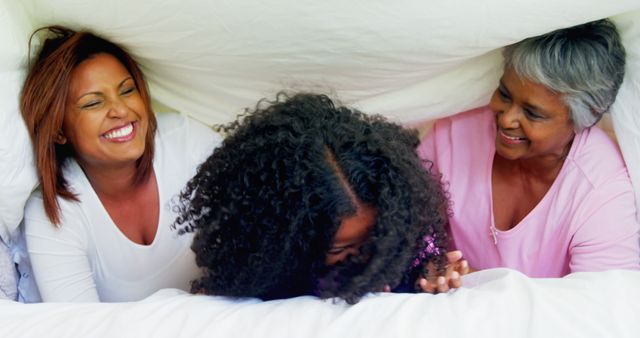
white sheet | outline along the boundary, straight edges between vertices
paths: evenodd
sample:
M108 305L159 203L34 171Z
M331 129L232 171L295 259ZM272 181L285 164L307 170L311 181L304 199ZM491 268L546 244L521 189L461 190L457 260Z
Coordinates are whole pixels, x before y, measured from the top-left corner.
M87 27L130 48L141 63L149 79L153 97L158 102L209 123L228 122L245 107L254 105L259 98L270 97L283 88L329 92L369 113L381 113L403 122L426 120L458 112L487 102L500 74L500 47L530 36L600 18L624 14L620 18L627 48L631 50L629 61L633 66L625 80L621 96L614 110L627 111L621 119L614 119L625 159L629 163L640 204L640 124L633 113L640 104L638 95L640 39L637 34L640 17L640 0L559 0L515 1L511 0L458 0L454 1L388 0L292 0L234 1L168 0L152 2L81 0L0 0L0 37L2 70L18 74L0 83L0 89L10 101L19 94L20 78L25 68L28 35L34 28L49 24L62 24L77 28ZM0 170L0 191L9 191L11 197L0 197L0 236L11 233L17 225L25 198L37 181L29 165L33 161L21 122L15 102L0 102L0 163L18 163L11 170ZM6 182L19 182L18 189Z
M145 300L137 303L47 304L19 304L0 301L0 337L262 337L308 337L497 337L596 337L637 338L640 331L640 272L616 271L601 273L577 273L561 279L530 279L515 271L506 269L492 269L466 276L464 282L472 286L447 294L382 294L369 296L354 306L319 300L313 297L302 297L286 300L264 302L254 299L232 300L221 297L195 296L175 290L162 290Z
M640 8L639 0L621 0L605 2L598 0L547 0L525 1L501 0L459 0L455 1L381 0L293 0L233 1L169 0L153 2L78 0L24 0L34 26L61 23L77 27L89 27L129 47L141 61L151 81L154 97L161 102L210 123L228 121L245 107L254 105L258 98L270 96L282 88L303 88L333 91L347 103L357 103L368 112L382 113L404 121L412 121L448 115L488 102L489 94L495 87L501 59L496 49L526 37L604 17L608 17Z

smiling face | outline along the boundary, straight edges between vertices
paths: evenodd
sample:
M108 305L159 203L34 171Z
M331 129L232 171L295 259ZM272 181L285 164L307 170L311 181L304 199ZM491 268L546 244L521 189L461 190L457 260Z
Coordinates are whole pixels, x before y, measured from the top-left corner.
M358 203L356 209L356 214L343 218L335 235L332 246L327 253L325 260L325 265L334 265L339 262L343 261L348 257L352 255L358 255L360 248L369 237L370 232L375 223L377 214L376 210L372 207L367 205Z
M104 167L129 165L134 164L142 155L145 149L145 139L149 123L149 113L130 73L114 56L102 53L94 56L82 62L72 71L63 125L63 134L74 148L77 158L81 165L99 166Z
M495 142L497 155L509 160L547 158L563 158L568 152L574 133L569 114L569 109L559 94L553 92L542 85L520 77L512 69L506 69L499 85L492 97L489 106L496 115L497 133Z

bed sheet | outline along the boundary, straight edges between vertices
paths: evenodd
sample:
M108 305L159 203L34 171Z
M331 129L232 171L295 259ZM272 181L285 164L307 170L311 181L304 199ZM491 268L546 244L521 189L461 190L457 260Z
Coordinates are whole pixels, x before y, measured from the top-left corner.
M531 279L516 271L507 269L491 269L464 276L465 287L454 292L436 295L424 294L371 294L354 306L331 300L320 300L311 296L263 302L256 299L233 300L228 298L187 294L173 289L162 290L142 301L130 303L109 303L69 304L58 303L22 304L6 301L0 302L0 337L263 337L332 337L496 337L597 337L636 338L640 330L640 272L626 271L614 271L598 273L576 273L561 279Z
M538 0L534 1L490 0L421 1L417 0L355 0L346 2L341 0L289 0L237 1L167 0L150 3L146 2L81 0L23 0L24 7L34 27L56 23L78 27L88 27L130 48L139 59L150 79L153 96L166 105L187 113L209 123L226 122L262 97L272 97L281 88L314 90L334 93L348 104L356 104L369 113L381 113L404 122L435 118L455 113L486 103L500 73L500 47L530 36L604 17L609 17L640 9L640 2L633 0L602 1L598 0Z
M560 0L515 1L511 0L458 0L452 1L388 0L290 0L236 1L168 0L149 2L82 0L0 0L0 71L10 74L0 81L0 164L0 191L9 193L0 195L0 235L4 239L16 229L26 197L37 183L25 128L17 110L17 99L26 65L29 34L37 27L50 24L62 24L77 28L89 28L129 48L140 62L149 80L152 96L160 106L167 106L211 124L227 122L262 97L272 97L281 89L326 92L369 113L380 113L403 123L414 123L455 113L487 103L501 71L500 48L526 37L604 17L613 17L621 26L629 55L629 70L614 111L621 111L619 119L614 119L622 150L629 165L640 204L640 121L635 112L640 104L640 22L640 0Z

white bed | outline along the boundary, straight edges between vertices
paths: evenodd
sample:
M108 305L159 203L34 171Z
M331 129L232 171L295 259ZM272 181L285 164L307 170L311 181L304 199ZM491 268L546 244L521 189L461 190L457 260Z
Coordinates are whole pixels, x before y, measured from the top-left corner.
M466 276L465 281L469 286L448 294L386 294L370 295L354 306L306 297L264 302L254 299L233 300L221 297L190 295L178 290L161 290L144 301L129 303L64 304L60 303L17 304L6 301L0 303L0 337L223 337L365 337L369 338L382 337L593 337L637 338L640 331L640 272L614 271L602 273L577 273L561 279L530 279L515 271L506 269L492 269Z
M172 108L211 124L232 120L242 109L284 88L327 92L370 113L380 113L410 125L486 104L500 74L500 47L526 37L604 17L612 17L620 29L628 54L627 75L611 113L616 136L627 162L640 201L640 71L640 0L461 0L439 1L411 0L297 0L227 1L167 0L151 2L120 0L0 0L0 238L10 242L22 217L23 204L37 182L26 131L16 105L26 65L27 39L34 28L49 24L62 24L77 28L86 27L128 47L139 60L150 82L152 95L159 110ZM465 277L467 287L446 295L372 295L353 307L307 297L262 303L256 300L233 301L220 298L188 295L172 290L162 290L142 302L114 304L22 304L0 301L0 337L85 336L173 337L178 336L335 337L473 336L502 337L640 337L640 272L581 273L561 279L533 280L511 270L490 270Z

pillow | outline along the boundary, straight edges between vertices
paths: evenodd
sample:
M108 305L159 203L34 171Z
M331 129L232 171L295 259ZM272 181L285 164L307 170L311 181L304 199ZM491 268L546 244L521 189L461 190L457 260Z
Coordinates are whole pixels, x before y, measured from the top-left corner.
M6 243L10 243L23 216L23 208L27 198L37 183L37 178L34 167L32 150L27 131L19 111L19 97L24 75L24 66L28 50L27 42L32 28L26 13L19 2L11 1L1 1L0 6L0 153L0 238Z
M640 212L640 10L615 17L613 19L619 30L627 53L627 61L625 77L615 102L611 109L614 130L630 174L636 196L637 211Z

